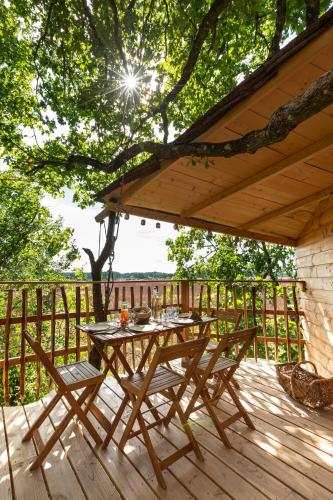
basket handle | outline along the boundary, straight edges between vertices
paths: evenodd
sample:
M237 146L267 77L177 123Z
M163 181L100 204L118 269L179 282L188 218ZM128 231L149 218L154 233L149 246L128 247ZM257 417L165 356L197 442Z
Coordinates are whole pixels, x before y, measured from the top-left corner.
M296 363L293 369L291 375L290 384L291 382L291 389L293 397L294 397L294 380L296 376L296 372L298 368L299 367L303 364L310 364L314 369L316 375L318 375L318 372L316 367L314 363L310 361L306 360Z
M310 364L314 369L316 375L318 375L318 372L316 366L313 362L306 360L302 361L301 361L297 363L296 364L293 370L293 371L301 365L304 364Z

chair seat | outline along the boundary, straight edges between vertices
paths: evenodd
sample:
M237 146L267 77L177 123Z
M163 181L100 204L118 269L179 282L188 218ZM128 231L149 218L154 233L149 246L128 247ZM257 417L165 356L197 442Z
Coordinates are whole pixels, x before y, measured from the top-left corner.
M148 396L167 389L184 383L185 379L182 375L164 366L159 366L156 370L150 383L148 389L146 393ZM131 376L122 378L121 380L121 384L125 389L134 394L138 394L142 388L145 381L147 370L140 373L137 373Z
M82 361L58 367L56 369L62 380L68 388L73 389L95 384L98 381L99 377L101 382L104 378L104 375L93 366L89 363L85 361Z
M236 365L238 365L237 361L228 358L220 357L215 364L215 365L211 371L212 375L218 372L223 370L228 369ZM202 372L204 372L206 369L210 360L211 360L212 355L213 354L209 353L205 355L200 359L197 369L197 371Z
M209 342L206 348L207 353L208 352L211 352L215 350L217 348L218 344L219 343L215 342L211 341L212 342Z

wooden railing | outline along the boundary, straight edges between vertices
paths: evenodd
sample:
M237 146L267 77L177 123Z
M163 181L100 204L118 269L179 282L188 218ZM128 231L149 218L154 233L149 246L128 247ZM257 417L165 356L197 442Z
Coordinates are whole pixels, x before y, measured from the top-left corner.
M37 358L26 345L22 332L28 327L41 342L54 364L59 364L86 358L90 345L86 335L74 327L81 323L93 322L92 297L92 282L0 282L0 368L2 384L0 386L0 404L14 404L20 401L33 401L49 390L49 383ZM185 311L193 310L205 315L212 315L219 308L243 311L242 326L259 325L259 333L248 355L254 359L281 360L301 359L304 342L302 334L301 319L303 312L298 310L297 295L299 287L304 287L304 282L288 281L273 282L243 281L231 282L198 280L192 281L147 281L116 281L112 291L109 309L109 318L114 317L124 300L131 306L151 303L152 286L157 286L164 307L172 305L181 307ZM132 342L124 347L129 362L134 368L137 359L144 346L140 343ZM218 339L229 326L218 322L211 327L211 336Z

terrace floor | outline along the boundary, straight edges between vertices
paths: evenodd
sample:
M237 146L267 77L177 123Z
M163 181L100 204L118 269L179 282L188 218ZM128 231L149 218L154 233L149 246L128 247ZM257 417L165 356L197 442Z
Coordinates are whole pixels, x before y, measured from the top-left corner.
M85 499L144 499L169 498L173 500L194 498L201 499L244 499L249 500L266 498L287 499L296 498L333 499L333 411L329 409L320 411L311 411L297 404L285 394L277 383L273 368L267 365L243 362L237 378L241 384L241 399L252 416L257 430L251 431L239 420L227 430L234 449L228 450L218 438L212 423L203 410L192 415L192 425L205 457L205 463L198 462L192 453L177 462L164 472L168 487L166 491L158 486L144 446L139 438L131 439L126 448L126 456L118 451L115 443L111 442L107 450L95 449L92 443L73 421L47 459L42 469L29 473L29 466L36 453L33 442L21 444L21 439L47 399L22 407L0 407L0 499ZM183 445L184 434L178 422L174 421L167 430L162 427L151 431L151 436L161 458ZM103 386L98 399L98 407L111 418L120 401L121 391L114 379L108 378ZM41 435L45 439L66 410L62 402L52 411L51 418L42 426ZM226 395L220 405L220 415L230 414L233 409Z

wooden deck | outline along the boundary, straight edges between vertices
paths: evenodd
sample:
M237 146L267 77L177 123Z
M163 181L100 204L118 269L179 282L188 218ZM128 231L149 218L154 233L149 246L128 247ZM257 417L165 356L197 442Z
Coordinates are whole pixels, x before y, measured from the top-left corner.
M33 442L21 444L21 438L48 399L22 407L5 407L0 410L0 499L76 499L144 499L169 498L173 500L194 498L201 499L244 499L248 500L268 498L284 499L301 498L320 500L333 499L333 411L329 409L317 412L306 409L294 402L282 391L270 365L243 363L237 378L241 384L241 399L251 414L257 430L251 432L240 420L227 431L234 448L230 450L224 447L206 413L202 410L192 415L192 426L204 453L205 463L197 462L193 453L173 464L164 474L169 488L165 491L158 486L144 446L139 438L132 439L126 447L126 456L119 452L113 441L105 451L95 448L92 442L73 421L49 456L42 469L29 473L29 466L36 453ZM160 457L182 446L184 435L178 421L174 421L167 430L162 428L151 431L151 435ZM98 406L110 418L120 403L121 391L114 379L108 378L99 395ZM61 402L51 414L51 418L42 427L41 434L44 439L50 433L61 417L66 407ZM222 414L230 414L232 409L229 399L226 395L220 406ZM166 411L167 407L161 407L160 412Z

